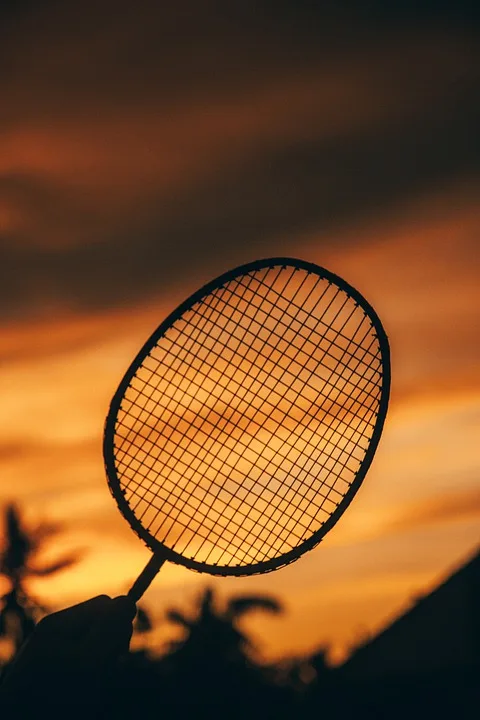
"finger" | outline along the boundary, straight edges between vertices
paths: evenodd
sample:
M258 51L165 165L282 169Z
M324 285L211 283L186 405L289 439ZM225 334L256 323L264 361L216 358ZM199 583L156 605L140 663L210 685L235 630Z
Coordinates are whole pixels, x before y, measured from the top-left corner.
M99 617L103 616L110 611L112 599L106 595L100 595L86 601L49 615L42 619L35 629L35 633L52 635L58 633L71 635L81 633L88 629L93 622L97 621Z

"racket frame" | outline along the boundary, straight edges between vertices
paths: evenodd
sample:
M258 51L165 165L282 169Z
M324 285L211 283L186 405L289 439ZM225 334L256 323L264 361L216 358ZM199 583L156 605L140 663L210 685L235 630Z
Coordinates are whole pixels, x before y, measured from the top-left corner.
M103 442L103 455L109 488L122 514L140 539L157 555L162 565L165 560L182 565L192 570L222 576L246 576L270 572L293 562L320 543L324 536L333 528L350 504L358 491L370 467L382 433L388 407L391 379L389 342L381 322L374 309L362 294L339 276L311 262L287 257L275 257L253 261L237 267L223 274L206 284L181 303L158 327L144 344L128 368L111 401L105 422ZM382 389L374 429L366 452L356 476L349 489L334 511L318 530L291 551L269 560L249 565L221 566L200 562L176 552L153 537L136 517L126 498L118 477L115 462L115 433L116 421L125 393L137 371L158 341L181 316L208 295L241 275L272 267L296 268L316 275L348 294L369 318L379 343L382 362Z

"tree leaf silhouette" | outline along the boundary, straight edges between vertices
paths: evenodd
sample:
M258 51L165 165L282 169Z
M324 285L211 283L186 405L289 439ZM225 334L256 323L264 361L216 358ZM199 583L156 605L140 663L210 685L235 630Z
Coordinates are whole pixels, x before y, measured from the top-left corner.
M9 589L0 600L0 629L3 636L10 638L16 652L34 628L36 622L49 611L29 595L28 580L32 577L50 576L76 563L80 556L78 552L67 555L45 564L36 563L36 556L45 540L58 532L59 526L52 523L41 523L33 528L25 526L18 508L12 503L4 508L4 545L0 553L0 574L3 575L9 585Z
M43 577L51 575L72 566L77 563L80 558L80 554L76 553L65 557L59 560L43 566L38 567L30 565L27 566L28 574L37 577Z
M191 621L184 615L178 611L172 609L166 610L166 616L168 620L187 629L191 629L193 625L192 621Z
M205 619L210 617L215 614L213 603L213 591L211 587L207 587L204 592L201 598L200 607L200 616Z
M152 622L149 615L142 607L138 607L135 622L135 629L137 633L145 633L151 631L153 626Z
M254 648L251 641L237 626L237 620L247 612L257 609L275 613L282 612L282 605L270 596L247 595L231 599L224 610L217 607L212 588L207 588L198 598L197 612L191 620L177 610L169 610L166 617L188 631L183 638L170 643L170 652L175 655L177 661L201 662L224 662L243 667L248 663L246 650Z
M23 530L19 512L14 504L9 504L5 510L5 536L6 542L5 547L1 555L0 572L10 577L16 576L23 571L29 556L34 549L35 544L31 537Z
M7 622L5 608L0 609L0 637L5 637L7 632Z
M47 539L57 534L61 531L62 527L60 523L46 522L41 522L35 527L30 530L30 534L34 539L36 544L38 545Z
M242 596L237 598L233 598L229 601L226 612L226 616L233 619L243 616L244 614L257 609L276 614L283 612L283 607L278 601L271 597L251 595L249 596Z

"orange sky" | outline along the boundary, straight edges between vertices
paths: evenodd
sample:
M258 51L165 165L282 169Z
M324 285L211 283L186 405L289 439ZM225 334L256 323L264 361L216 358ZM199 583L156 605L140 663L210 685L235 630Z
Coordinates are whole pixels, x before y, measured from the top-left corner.
M415 23L408 15L375 25L364 22L356 36L345 32L340 18L328 17L327 27L305 9L293 26L286 7L271 21L259 11L254 21L237 3L231 18L191 11L180 18L172 9L163 19L148 1L133 18L126 5L110 23L107 3L100 3L95 24L89 13L54 7L6 14L8 66L0 142L0 259L2 268L0 358L0 503L14 499L34 518L53 517L66 524L56 546L88 549L78 566L35 586L45 599L62 606L99 592L124 592L149 555L120 516L105 484L101 448L103 421L110 397L133 354L165 315L197 287L233 265L267 255L292 255L324 265L358 288L376 308L390 337L392 353L392 401L382 440L367 478L353 505L319 547L290 567L263 577L213 581L220 593L273 591L289 610L282 619L253 618L250 626L266 656L306 650L328 640L339 654L368 630L378 627L462 560L479 542L480 502L478 437L480 409L478 304L480 212L477 145L473 139L472 102L478 54L471 36L454 23ZM149 590L144 600L160 620L166 604L187 605L208 578L168 565Z

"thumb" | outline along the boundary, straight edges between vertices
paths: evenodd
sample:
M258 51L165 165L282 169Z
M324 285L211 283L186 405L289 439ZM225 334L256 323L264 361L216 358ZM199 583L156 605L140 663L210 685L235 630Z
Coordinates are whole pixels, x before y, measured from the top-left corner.
M109 605L90 627L83 640L79 649L80 654L87 658L97 666L110 662L128 651L133 629L133 623L136 613L136 604L126 596L120 596L110 601Z

